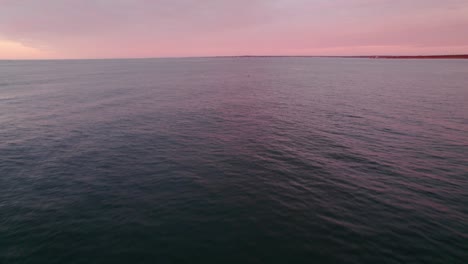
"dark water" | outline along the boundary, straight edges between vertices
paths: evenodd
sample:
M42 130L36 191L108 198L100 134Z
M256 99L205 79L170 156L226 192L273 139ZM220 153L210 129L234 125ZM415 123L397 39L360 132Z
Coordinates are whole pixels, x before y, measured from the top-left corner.
M0 61L0 263L461 263L468 263L468 61L281 58L219 58L215 59L186 59L16 62Z

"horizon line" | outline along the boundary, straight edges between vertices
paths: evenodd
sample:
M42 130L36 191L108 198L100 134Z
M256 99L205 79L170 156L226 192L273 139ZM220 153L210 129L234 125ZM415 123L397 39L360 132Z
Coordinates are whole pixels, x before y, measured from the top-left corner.
M184 59L207 58L256 58L266 58L270 57L272 58L276 57L281 58L281 57L286 58L290 57L291 58L362 58L385 59L406 59L410 58L431 59L431 58L438 59L468 59L468 53L464 54L453 54L449 55L447 54L443 55L439 54L433 55L223 55L201 56L179 56L157 57L120 57L98 58L45 58L39 59L35 58L25 59L6 59L0 58L0 61L51 61L74 60L129 60L152 59Z

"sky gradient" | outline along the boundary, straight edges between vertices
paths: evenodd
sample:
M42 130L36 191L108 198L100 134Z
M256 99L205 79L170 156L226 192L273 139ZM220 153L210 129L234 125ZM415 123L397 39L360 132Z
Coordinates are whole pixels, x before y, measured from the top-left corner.
M468 0L229 0L34 0L0 0L0 59L126 58L243 55L404 55L457 54L468 53Z

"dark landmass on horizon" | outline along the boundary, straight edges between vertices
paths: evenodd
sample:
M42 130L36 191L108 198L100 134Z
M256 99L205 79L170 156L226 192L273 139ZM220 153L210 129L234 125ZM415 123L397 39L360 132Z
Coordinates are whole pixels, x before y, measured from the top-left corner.
M385 55L381 56L378 55L374 56L343 56L346 57L362 58L383 59L468 59L468 55L430 55L404 56L395 56Z
M282 55L270 55L272 56L264 55L255 55L233 56L215 56L218 57L304 57L327 58L357 58L380 59L468 59L468 54L459 54L457 55L401 55L376 55L354 56L325 56L303 55L292 56Z

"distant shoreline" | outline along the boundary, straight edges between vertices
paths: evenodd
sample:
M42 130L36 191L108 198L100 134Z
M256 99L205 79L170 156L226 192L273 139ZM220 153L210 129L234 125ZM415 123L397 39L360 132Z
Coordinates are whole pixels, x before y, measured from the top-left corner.
M230 56L224 56L202 57L205 58L332 58L355 59L413 59L411 60L418 59L458 59L456 60L464 59L468 59L468 54L460 54L456 55L378 55L344 56L338 56L332 55L328 56L306 55L252 55Z
M468 55L430 55L410 56L390 56L388 55L384 56L380 56L376 55L378 56L345 56L343 57L360 58L381 59L468 59Z
M219 57L254 57L252 58L259 57L291 57L314 58L354 58L377 59L468 59L468 54L461 54L457 55L407 55L403 56L397 55L377 55L355 56L318 56L308 55L300 56L302 55L292 56L284 56L280 55L276 56L261 56L263 55L258 56L254 55L236 56L216 56Z

